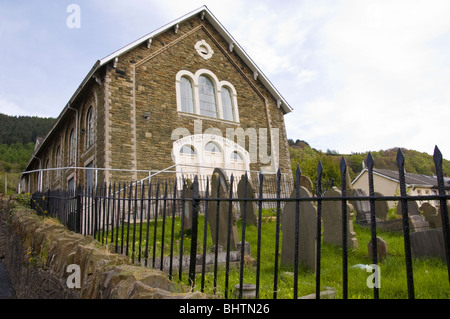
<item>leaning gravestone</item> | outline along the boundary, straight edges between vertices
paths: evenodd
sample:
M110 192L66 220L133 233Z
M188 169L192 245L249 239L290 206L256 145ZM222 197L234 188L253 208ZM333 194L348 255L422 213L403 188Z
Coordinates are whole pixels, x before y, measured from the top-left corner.
M216 226L218 222L218 244L226 250L227 244L227 237L230 236L230 250L235 250L238 242L238 237L236 223L236 211L232 203L227 200L229 197L229 188L226 176L223 171L215 169L211 178L211 199L217 199L217 191L219 188L219 195L218 199L222 199L219 204L213 200L208 203L208 217L207 219L211 230L212 242L216 245ZM231 204L231 231L228 235L228 228L229 208ZM217 220L217 206L219 206L219 214ZM219 175L220 177L220 186L219 183Z
M383 201L379 200L381 201L375 201L375 212L376 218L377 218L383 221L387 219L387 214L389 210L389 206L387 201ZM378 192L374 192L374 196L377 197L383 197L384 195Z
M358 224L363 226L370 225L371 219L370 206L370 202L366 200L365 201L359 200L353 200L349 202L352 204L356 211L356 221ZM357 196L358 197L367 196L363 189L353 189L349 195Z
M416 215L420 215L419 207L418 206L417 202L412 200L408 200L407 203L408 216ZM397 206L397 215L403 216L402 215L402 202L403 201L399 200Z
M246 213L246 224L257 225L257 217L256 213L257 209L256 206L256 202L250 200L248 201L239 201L241 218L243 217L244 209ZM238 184L238 199L255 199L255 193L250 179L246 178L246 175L242 175L242 176Z
M437 208L427 202L424 202L419 208L422 213L422 214L428 222L431 228L437 228L442 227L442 222L441 218L438 214Z
M317 221L317 210L314 204L310 201L301 201L299 204L299 221L298 254L298 260L315 272L316 266L316 247L317 231L316 227ZM294 265L295 251L295 225L296 205L296 201L290 201L284 206L281 217L281 222L283 234L283 238L281 256L281 265ZM300 197L305 198L307 197L312 198L311 194L305 187L301 186L300 189ZM291 199L296 197L296 190L294 189L291 195Z
M387 243L382 238L377 236L376 238L377 244L377 260L379 261L387 257L388 251ZM371 260L372 260L372 239L370 239L368 246L368 253Z
M336 201L332 200L326 200L322 202L323 228L323 242L339 245L342 245L342 202L339 200ZM347 242L348 248L353 248L357 249L358 245L356 234L353 230L353 206L347 202ZM341 197L343 193L336 187L334 187L327 191L324 197Z
M429 223L425 220L424 216L418 215L410 215L409 218L410 228L412 232L419 232L429 230Z

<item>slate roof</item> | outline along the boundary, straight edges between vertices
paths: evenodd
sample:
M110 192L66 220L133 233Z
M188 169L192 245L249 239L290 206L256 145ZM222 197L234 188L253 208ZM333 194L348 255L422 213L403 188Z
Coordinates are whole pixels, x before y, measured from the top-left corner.
M429 176L420 174L416 174L405 172L405 181L407 185L422 186L424 187L437 188L438 186L437 176ZM399 172L391 170L374 168L374 174L380 175L386 178L399 182ZM450 188L450 177L444 177L444 182L446 189ZM352 183L353 184L363 173L367 171L366 167L355 179Z

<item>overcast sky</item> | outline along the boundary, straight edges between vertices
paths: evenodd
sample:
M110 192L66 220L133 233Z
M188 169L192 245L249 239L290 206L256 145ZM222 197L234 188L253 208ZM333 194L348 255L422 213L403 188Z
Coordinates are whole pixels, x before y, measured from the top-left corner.
M439 146L445 158L450 158L449 124L450 116L450 0L412 0L291 0L224 1L170 0L159 1L129 0L39 0L0 0L0 113L12 115L32 115L57 117L95 62L146 34L206 4L295 110L285 116L288 138L305 140L314 148L322 150L335 150L343 154L354 152L375 151L400 146L432 154L435 144ZM66 12L71 3L80 7L80 28L69 28L66 22L72 11Z

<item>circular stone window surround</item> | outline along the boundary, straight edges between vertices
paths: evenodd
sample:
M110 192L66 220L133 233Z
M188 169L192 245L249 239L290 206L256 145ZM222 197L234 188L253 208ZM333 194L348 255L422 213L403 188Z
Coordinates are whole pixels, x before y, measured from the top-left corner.
M214 52L209 44L204 40L200 40L194 46L197 52L203 59L207 60L211 58L214 53Z

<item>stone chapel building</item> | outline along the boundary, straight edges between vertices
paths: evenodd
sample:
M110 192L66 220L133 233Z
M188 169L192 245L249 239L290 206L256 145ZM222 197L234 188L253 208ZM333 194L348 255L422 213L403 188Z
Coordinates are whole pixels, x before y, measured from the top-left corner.
M164 169L175 173L211 174L214 167L221 167L229 174L240 175L247 171L261 171L273 175L280 166L282 172L291 176L291 167L284 118L292 109L282 96L207 7L204 6L139 39L106 57L97 61L64 108L47 136L36 143L35 151L21 177L20 188L27 192L51 189L73 190L76 185L92 186L97 183L139 180Z

